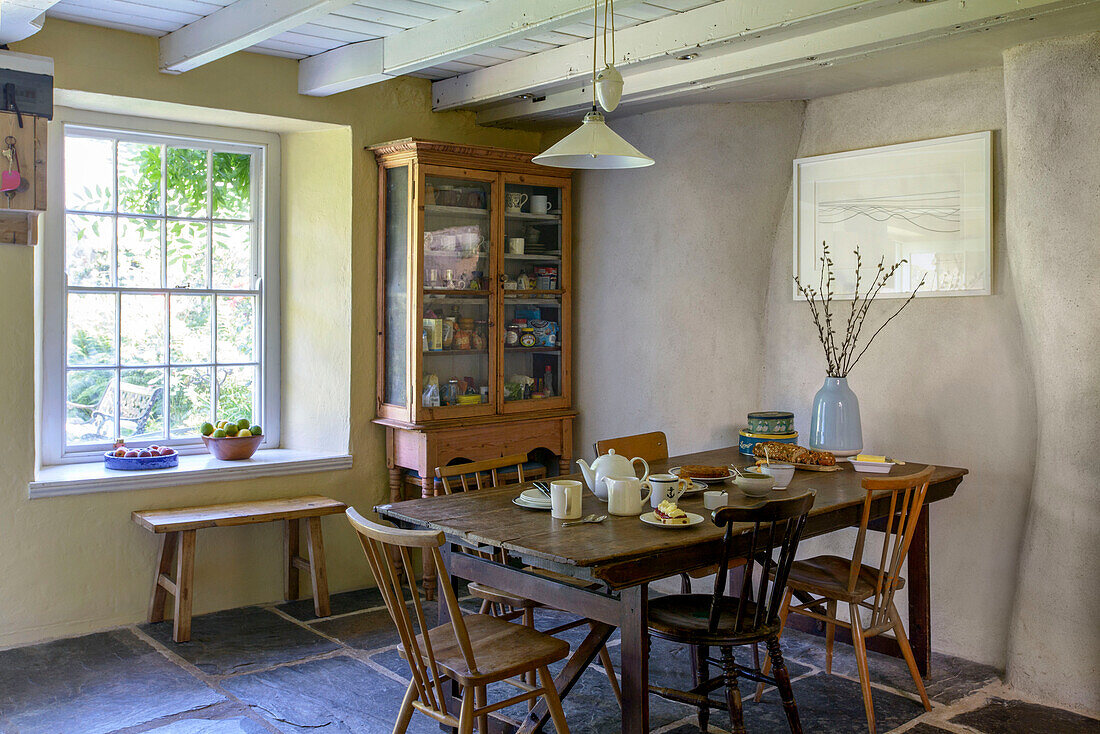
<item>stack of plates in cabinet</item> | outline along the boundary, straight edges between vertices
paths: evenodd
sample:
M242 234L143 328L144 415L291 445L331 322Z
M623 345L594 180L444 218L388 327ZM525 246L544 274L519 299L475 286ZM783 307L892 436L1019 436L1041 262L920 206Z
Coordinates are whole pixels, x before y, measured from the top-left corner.
M547 510L551 509L551 503L550 498L537 489L530 488L523 491L520 495L513 499L513 504L529 509L542 510Z

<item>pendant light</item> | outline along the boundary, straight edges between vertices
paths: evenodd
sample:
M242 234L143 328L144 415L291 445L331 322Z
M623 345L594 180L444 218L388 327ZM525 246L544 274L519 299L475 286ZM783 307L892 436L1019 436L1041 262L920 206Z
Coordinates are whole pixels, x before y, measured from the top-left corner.
M643 167L653 165L655 161L642 153L608 127L596 103L608 112L613 111L619 104L623 87L622 75L607 58L608 17L610 13L612 62L614 58L614 37L613 0L605 0L604 13L604 70L597 74L596 63L598 12L599 0L594 0L593 72L592 77L593 100L591 110L585 115L579 128L545 151L533 158L533 162L552 167L591 169L619 169Z

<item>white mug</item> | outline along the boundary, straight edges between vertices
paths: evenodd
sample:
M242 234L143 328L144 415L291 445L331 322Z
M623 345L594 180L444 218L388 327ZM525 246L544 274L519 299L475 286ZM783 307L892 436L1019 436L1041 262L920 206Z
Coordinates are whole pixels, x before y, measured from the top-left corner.
M524 254L525 239L521 237L512 237L508 239L508 251L512 254Z
M652 488L650 499L651 507L656 508L665 500L676 502L691 485L688 481L671 474L649 474L648 481Z
M529 209L531 214L546 214L550 208L550 204L547 196L541 195L534 195L530 197L530 204Z
M607 488L608 510L610 514L622 516L637 516L642 513L644 504L650 497L653 491L650 484L635 477L605 477L604 480ZM642 492L643 488L648 490L643 496Z
M726 506L728 503L728 496L726 492L722 491L713 490L704 492L704 505L706 509L713 510Z
M515 213L521 212L522 205L528 201L528 197L526 194L515 192L510 192L505 194L505 205L506 211Z
M553 518L565 520L579 519L582 515L581 504L581 483L574 480L555 480L550 483L551 495L551 514Z

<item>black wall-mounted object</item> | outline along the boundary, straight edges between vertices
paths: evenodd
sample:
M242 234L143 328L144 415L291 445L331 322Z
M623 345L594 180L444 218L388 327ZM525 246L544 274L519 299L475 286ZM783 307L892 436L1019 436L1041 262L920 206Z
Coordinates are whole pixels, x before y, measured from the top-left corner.
M53 114L53 76L45 74L38 74L8 69L0 68L0 89L3 93L2 99L3 111L42 117L51 121Z

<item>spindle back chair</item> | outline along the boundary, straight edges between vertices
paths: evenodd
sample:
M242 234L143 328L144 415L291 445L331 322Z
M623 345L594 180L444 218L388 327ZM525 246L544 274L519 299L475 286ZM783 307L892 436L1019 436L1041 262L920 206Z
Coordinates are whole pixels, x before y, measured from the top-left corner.
M569 732L557 692L546 666L567 656L569 644L538 631L484 615L463 616L438 549L445 541L442 532L400 529L375 523L350 508L345 513L358 536L387 609L398 632L400 653L410 665L411 679L393 730L397 734L406 731L414 711L419 711L445 726L456 727L461 734L471 734L476 720L480 732L486 733L488 712L544 696L556 731ZM441 603L446 605L450 619L446 625L429 628L413 570L409 549L417 549L433 557L440 572ZM517 695L496 704L487 703L485 686L502 680L522 691ZM447 707L450 679L463 686L461 708L457 718ZM537 671L539 686L517 678ZM409 581L407 596L403 580ZM398 561L404 573L398 573Z
M525 483L523 466L528 460L525 454L517 454L462 464L454 464L436 468L436 476L440 479L446 494L450 495L460 487L463 492L490 487L504 486L499 473L501 469L514 468L519 484Z
M851 628L868 727L872 734L876 731L866 650L866 639L893 630L925 709L932 709L894 599L897 590L904 586L901 570L923 510L930 477L936 467L928 466L918 473L899 476L864 477L860 483L866 493L854 549L851 559L834 556L820 556L794 563L789 574L788 589L780 616L784 623L788 613L795 613L824 622L826 626L826 672L831 674L832 650L836 625ZM889 510L884 519L882 545L876 565L863 564L865 548L873 504L884 492L889 492ZM837 602L849 604L849 620L840 620L836 614ZM797 592L803 604L792 605L790 597ZM866 625L861 617L862 612L869 612Z
M799 496L759 503L748 507L722 507L713 513L714 524L725 528L720 556L723 568L733 562L735 546L748 549L738 555L746 566L736 597L727 593L727 573L716 573L712 594L683 594L657 598L651 601L648 610L650 632L655 636L697 647L696 669L693 673L694 687L689 691L652 686L650 690L658 695L695 706L698 710L700 728L706 732L711 707L719 705L708 697L716 689L725 688L725 707L729 710L734 733L744 733L738 677L774 684L779 690L791 731L799 733L801 729L793 693L778 641L780 608L784 595L784 585L816 493L812 490ZM761 670L740 665L734 661L732 647L765 642L775 673L769 677ZM721 648L720 659L709 658L709 649L712 645ZM722 670L718 676L710 678L708 666L712 662ZM760 564L760 572L754 574L754 561Z

